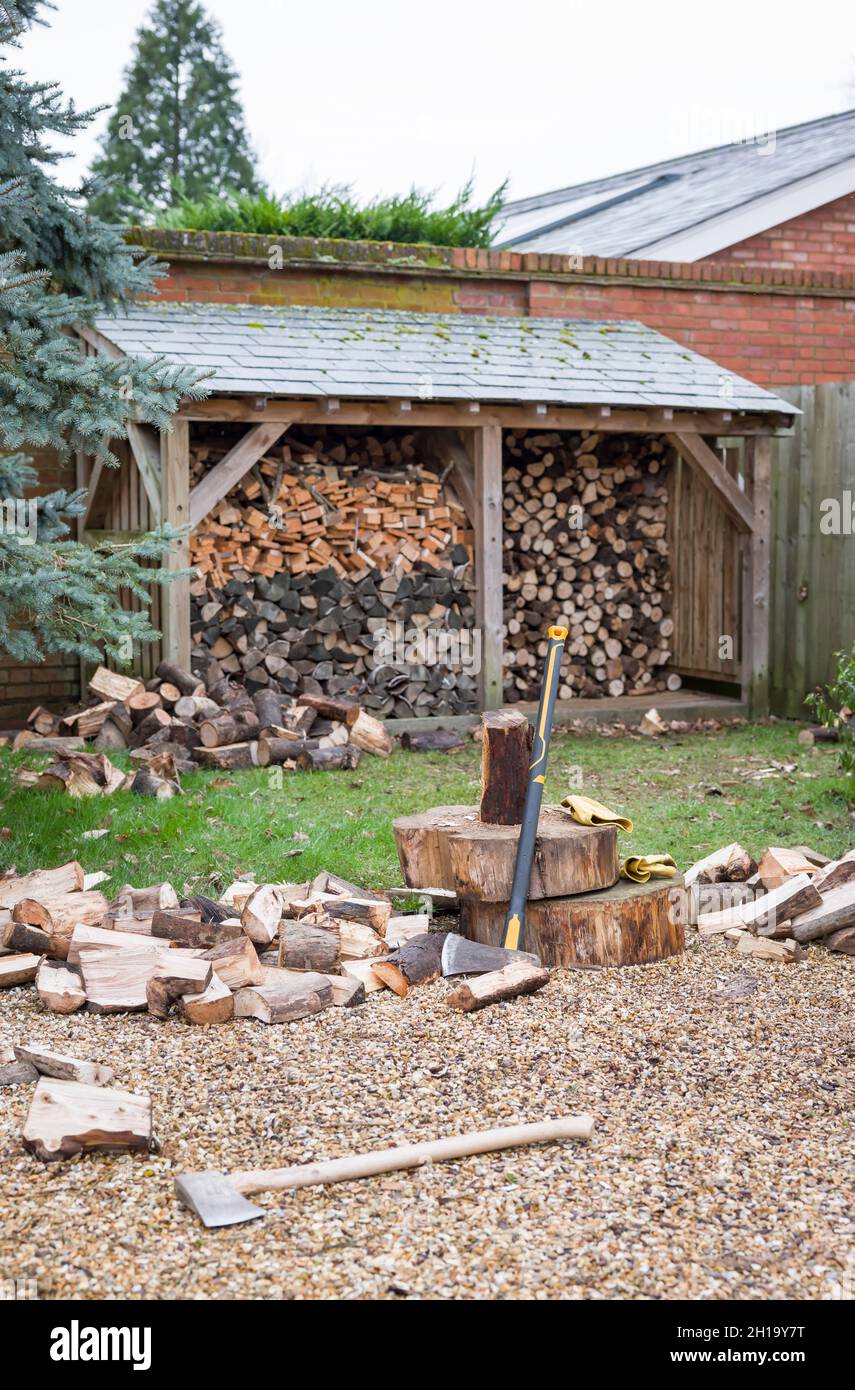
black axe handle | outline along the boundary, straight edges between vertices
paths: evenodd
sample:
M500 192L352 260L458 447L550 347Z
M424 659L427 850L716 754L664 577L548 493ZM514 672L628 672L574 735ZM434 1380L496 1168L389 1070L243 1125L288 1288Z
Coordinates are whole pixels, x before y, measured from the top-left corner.
M525 913L546 770L553 715L558 686L561 660L568 631L565 627L553 626L548 629L549 646L535 729L534 760L530 766L510 899L501 944L506 949L523 950Z

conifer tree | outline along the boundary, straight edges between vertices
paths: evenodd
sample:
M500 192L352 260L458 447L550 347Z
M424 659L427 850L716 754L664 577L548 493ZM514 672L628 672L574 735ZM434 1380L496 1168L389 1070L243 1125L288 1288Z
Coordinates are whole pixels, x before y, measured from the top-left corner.
M257 191L258 187L240 101L236 93L237 74L222 45L220 30L196 0L157 0L149 18L137 33L135 54L125 73L125 87L109 120L100 155L93 164L94 189L89 201L91 210L110 222L139 221L150 209L167 207L179 196L196 198Z
M60 156L48 146L53 134L74 135L93 118L64 101L56 84L31 84L9 61L26 26L41 19L42 0L0 0L0 646L18 660L41 660L46 652L69 652L97 661L102 651L126 661L136 643L156 636L145 614L122 611L117 591L124 587L147 599L147 585L162 573L140 563L160 557L176 534L165 527L138 543L90 547L70 539L70 520L84 513L85 492L55 491L30 503L24 499L40 480L26 449L55 448L66 457L76 448L116 465L109 441L125 437L128 414L166 430L182 395L203 395L196 372L160 360L83 356L70 328L152 289L157 269L151 260L138 261L118 233L86 214L53 175Z

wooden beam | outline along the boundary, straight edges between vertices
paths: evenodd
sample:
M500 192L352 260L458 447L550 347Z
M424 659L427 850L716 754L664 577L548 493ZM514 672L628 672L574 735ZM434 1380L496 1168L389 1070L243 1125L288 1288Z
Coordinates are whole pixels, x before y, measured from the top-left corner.
M427 448L441 468L450 478L469 522L474 525L476 513L474 467L472 459L456 434L447 430L430 430L427 442Z
M490 406L482 403L478 419L481 424L517 429L579 429L625 433L662 433L663 427L662 411L652 408L641 410L613 408L610 417L602 418L599 407L581 408L548 407L545 416L537 415L534 406ZM190 421L241 422L283 422L283 428L290 424L323 424L329 421L321 399L273 399L257 409L253 397L214 396L202 401L184 401L177 415ZM727 434L737 436L761 434L792 428L792 417L756 414L733 417L732 412L675 412L672 426L683 432L712 435ZM472 428L471 403L447 404L414 401L406 420L409 426L456 428ZM335 423L345 425L401 425L403 416L386 402L363 403L341 400Z
M503 611L502 544L503 515L502 498L502 432L500 426L488 425L470 429L474 470L476 622L481 632L481 668L479 682L482 709L497 709L503 704Z
M682 432L666 434L668 440L701 481L717 498L727 513L741 531L750 532L754 529L754 513L751 504L714 452L700 435Z
M158 432L153 426L128 420L126 427L131 452L141 477L152 514L153 524L158 527L161 521L161 483L160 479L161 453Z
M189 426L186 421L175 419L171 433L161 434L161 514L163 522L178 527L186 527L189 519ZM188 578L169 582L161 591L162 652L164 660L175 664L184 670L190 670L190 590ZM174 571L189 568L189 532L185 531L184 537L172 546L164 561L164 568Z
M219 463L214 466L192 490L189 501L189 517L191 526L196 527L204 518L250 470L285 431L292 420L288 418L274 423L261 423L250 429Z
M748 704L751 717L762 717L769 712L769 632L770 610L769 580L770 544L771 440L765 436L745 442L745 472L753 506L754 528L742 538L742 645L741 679L743 700Z

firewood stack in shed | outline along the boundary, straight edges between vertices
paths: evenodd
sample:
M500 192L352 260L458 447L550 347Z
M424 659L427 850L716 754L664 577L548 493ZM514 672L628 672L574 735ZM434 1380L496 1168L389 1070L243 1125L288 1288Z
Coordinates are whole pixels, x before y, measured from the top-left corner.
M201 576L192 584L193 669L210 684L226 675L252 692L267 688L283 694L358 695L362 704L378 714L402 717L467 713L476 706L476 676L431 659L430 641L420 655L419 632L472 629L472 533L457 498L436 473L417 460L413 435L327 430L322 440L303 441L295 431L271 450L194 531L190 557ZM214 436L193 442L191 472L194 484L228 452L232 439ZM375 640L386 629L411 648L409 662L392 661Z
M667 535L666 446L659 437L565 433L508 433L504 441L505 688L508 701L537 699L547 625L560 622L571 629L558 697L608 697L680 688L680 676L667 671L673 630L671 584Z

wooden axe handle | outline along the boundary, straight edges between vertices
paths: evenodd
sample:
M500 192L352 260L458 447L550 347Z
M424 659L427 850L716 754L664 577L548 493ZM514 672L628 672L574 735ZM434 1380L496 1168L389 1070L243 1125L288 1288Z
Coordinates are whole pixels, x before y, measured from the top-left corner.
M440 1161L537 1143L569 1139L589 1140L594 1124L593 1117L582 1115L534 1123L499 1128L308 1164L279 1169L242 1171L229 1175L233 1186L242 1194L351 1180Z

